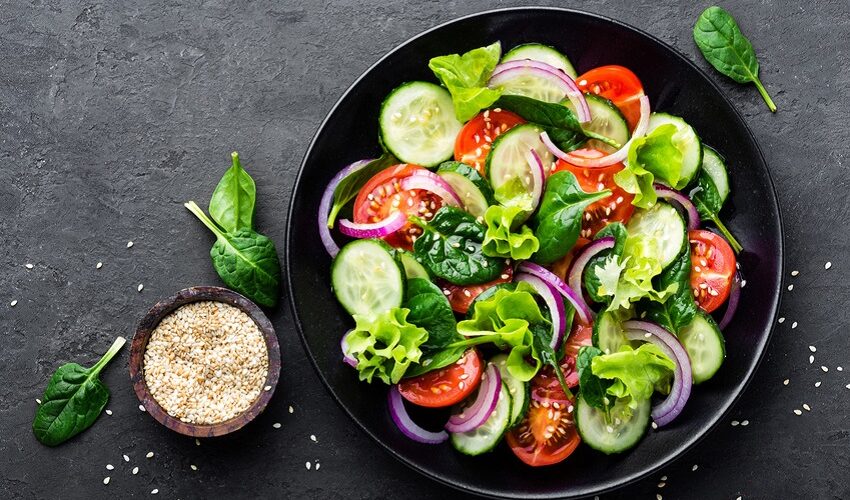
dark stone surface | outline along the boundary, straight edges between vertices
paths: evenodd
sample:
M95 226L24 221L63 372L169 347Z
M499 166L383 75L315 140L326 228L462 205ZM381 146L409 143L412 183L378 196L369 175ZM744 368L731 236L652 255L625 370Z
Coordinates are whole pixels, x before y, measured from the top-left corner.
M163 1L48 1L4 2L0 14L0 227L2 283L0 297L0 496L7 498L99 498L149 495L155 487L163 497L423 498L458 494L405 469L354 427L328 395L309 364L283 304L270 313L280 338L283 363L280 385L265 414L236 435L200 443L170 432L140 411L126 371L127 348L104 373L113 413L67 444L51 450L38 444L29 430L36 403L52 370L66 360L92 364L116 335L132 336L137 322L154 302L186 286L219 283L206 255L213 238L180 204L190 198L205 203L235 148L259 185L258 228L282 244L291 182L311 136L335 100L354 79L385 52L415 33L465 13L526 2L283 2ZM800 271L783 299L784 324L779 325L763 365L728 420L749 421L749 426L724 425L664 472L667 485L658 490L659 475L604 498L712 498L847 497L850 393L845 279L850 275L843 253L850 239L846 224L850 201L845 192L850 92L850 8L845 1L795 2L725 2L755 45L762 65L762 78L781 110L772 116L753 89L716 76L724 91L737 103L760 142L777 185L786 229L787 269ZM706 67L690 38L691 26L705 3L593 1L534 2L575 7L615 17L654 34ZM800 417L791 413L805 402L812 407ZM809 364L809 345L817 346L814 364Z

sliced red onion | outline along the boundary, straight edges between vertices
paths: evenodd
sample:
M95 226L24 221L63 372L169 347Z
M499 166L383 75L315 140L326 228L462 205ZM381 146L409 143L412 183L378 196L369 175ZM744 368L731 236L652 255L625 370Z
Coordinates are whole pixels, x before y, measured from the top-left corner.
M445 426L446 430L452 433L459 433L472 431L485 423L491 416L497 405L502 385L500 372L494 364L490 363L485 371L485 377L479 387L475 401L470 407L463 409L461 413L452 415Z
M552 66L542 62L529 60L515 60L496 66L488 83L488 87L497 87L514 78L526 75L533 75L547 80L558 86L573 103L576 109L576 116L580 124L591 120L589 107L583 94L574 81L562 71Z
M669 357L675 362L674 377L670 393L664 401L653 407L651 414L653 419L657 426L664 426L676 418L682 411L690 395L693 381L691 365L687 352L675 336L662 327L654 323L637 320L631 320L623 323L626 337L630 340L637 340L650 342L656 345Z
M541 139L552 154L558 158L578 167L595 168L599 168L608 166L623 162L627 158L630 147L634 139L642 136L646 134L648 128L650 115L650 108L648 96L642 96L640 99L640 118L631 139L617 151L608 155L598 158L589 158L575 154L564 152L554 144L545 132L541 133Z
M328 223L328 218L333 199L334 192L339 183L347 176L361 169L374 160L372 159L364 159L353 163L340 170L332 179L329 183L324 192L321 199L318 212L318 227L321 240L326 250L331 257L335 257L339 249L332 237Z
M573 262L568 275L568 283L570 287L584 303L584 298L582 292L582 279L584 270L589 260L603 250L613 248L615 244L615 239L612 235L595 240L586 246L579 255Z
M400 184L401 190L411 190L418 189L428 191L438 196L442 199L444 204L453 206L463 208L463 203L452 187L441 177L431 172L427 173L435 175L433 177L420 174L409 176L401 180Z
M563 340L566 327L566 317L564 303L557 289L537 276L526 273L519 273L514 280L518 281L523 281L530 284L543 299L548 308L553 326L553 332L550 346L554 350L558 350Z
M732 320L737 309L740 297L741 287L741 276L739 272L736 272L731 288L726 309L724 314L718 326L720 330L724 330Z
M526 261L518 266L518 271L524 272L538 277L555 288L559 292L573 305L581 321L589 325L592 320L592 312L584 300L559 277L547 269L537 264Z
M354 368L356 368L358 363L356 359L352 356L347 353L348 342L347 341L347 336L354 330L349 330L342 338L340 342L340 346L343 356L343 362L344 362Z
M542 197L545 178L545 168L541 159L535 150L532 147L526 154L526 161L528 162L531 172L533 186L532 187L532 210L536 209L540 202Z
M687 226L688 230L692 230L699 229L700 223L700 217L696 208L690 199L685 195L665 185L658 183L654 183L653 187L659 198L674 202L682 207L687 214Z
M449 436L446 431L433 432L425 430L413 422L404 406L404 402L397 385L390 386L388 397L388 403L391 416L392 419L402 433L409 438L415 441L426 444L438 444L447 440Z
M339 231L348 236L356 238L382 238L387 236L404 227L407 222L407 216L405 212L398 210L393 212L383 220L375 223L356 223L347 219L339 220Z

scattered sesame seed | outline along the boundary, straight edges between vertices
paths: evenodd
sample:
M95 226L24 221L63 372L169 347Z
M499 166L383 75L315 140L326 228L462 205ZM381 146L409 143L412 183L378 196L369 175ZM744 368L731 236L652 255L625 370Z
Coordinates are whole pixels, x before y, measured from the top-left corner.
M294 413L294 409L291 405L290 407L289 405L288 410L290 414Z
M108 476L103 479L103 484L106 485L109 483L110 479L110 476L109 478Z
M802 411L798 409L795 409L793 410L794 414L795 414L799 416L802 415Z
M311 462L307 461L305 464L306 469L309 470L311 469Z
M43 402L38 398L35 399L36 403L40 405Z
M824 268L828 270L829 269L832 267L832 263L830 262L826 262L824 266Z
M190 464L190 468L194 471L197 471L198 469L198 467L196 465L192 464Z
M812 355L810 355L809 358L809 363L812 364L813 364L814 360L814 356Z
M157 489L153 489L151 492L152 495L158 494L159 490Z
M785 317L781 317L778 319L778 323L784 323L785 319Z
M143 284L139 284L137 288L137 291L140 292L143 290L144 286Z
M741 288L742 288L746 287L747 283L747 281L746 279L742 279L741 282Z
M790 379L786 379L783 381L783 385L785 385L785 386L789 385L790 381Z
M848 389L850 389L850 384L847 384L845 387Z
M130 461L129 457L126 454L122 455L122 456L125 462L129 462Z
M128 241L126 246L128 247L126 248L131 248L133 245L134 244L133 241Z
M106 467L107 470L113 470L114 468L115 467L111 464L107 464Z
M138 407L140 411L145 412L146 410L143 404L139 404Z
M799 271L795 270L794 269L791 273L791 276L795 276L799 275Z
M835 370L839 371L843 371L843 367L841 366L839 366L835 368L837 369Z
M794 329L798 326L798 322L794 321L796 322L793 322L791 328Z
M656 500L662 500L662 495L660 494L656 494Z
M811 409L809 405L804 403L805 404L802 404L803 409L805 409L807 411L811 411Z
M660 479L661 481L665 481L667 480L667 476L665 475L663 475Z
M667 484L663 481L662 481L658 483L657 487L660 488L662 488Z
M821 381L817 381L816 383L815 381L814 387L818 388L819 387L821 386Z
M317 442L317 437L314 435L310 435L310 437L311 441L316 442Z
M98 262L96 265L97 270L98 269L102 268L103 264L102 262Z
M18 301L19 300L12 300L10 303L10 307L15 307L17 305Z
M692 471L697 471L698 467L698 466L696 463L694 466L693 464Z
M317 461L315 465L315 470L319 470L321 464Z
M107 410L106 408L105 413L110 416L113 414L112 410L108 409Z
M25 264L25 266L27 269L33 269L33 264L29 263Z
M654 430L659 428L658 427L658 426L656 422L652 422L651 426Z
M139 470L139 467L137 466L132 469L132 474L134 475L138 474Z
M269 385L268 385L264 387L264 391L268 392L269 391L271 390L271 386Z
M747 426L749 423L749 421L747 420L743 420L740 424L743 428L743 426Z
M788 285L787 289L788 291L792 291L794 287L794 285L792 284L790 285Z
M821 368L822 371L824 372L828 372L828 367L822 365Z
M278 429L280 429L282 425L281 423L277 422L273 424L273 428Z
M813 353L817 351L815 350L817 350L815 346L810 345L809 348L809 350Z
M200 440L197 438L195 438L195 442L196 446L200 446L201 444Z
M148 458L149 459L154 457L154 453L151 451L150 451L146 454L146 458Z
M742 500L742 496L739 496L735 499L738 500Z
M737 426L739 425L739 421L735 420L734 419L731 423L732 427Z

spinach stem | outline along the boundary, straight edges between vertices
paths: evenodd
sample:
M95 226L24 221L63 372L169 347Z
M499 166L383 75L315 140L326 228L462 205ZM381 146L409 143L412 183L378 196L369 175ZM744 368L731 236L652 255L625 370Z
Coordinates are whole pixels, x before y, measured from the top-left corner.
M742 245L738 241L731 233L726 227L720 219L715 215L711 216L712 221L717 227L721 232L730 244L736 254L740 253L743 249Z
M484 335L482 336L473 337L462 341L458 341L450 344L445 348L447 349L459 347L464 347L477 345L497 341L502 337L499 335Z
M94 375L98 374L106 364L108 364L115 354L117 354L123 346L127 340L124 337L118 336L109 349L100 359L89 371Z
M224 239L224 234L219 228L204 212L193 200L188 202L184 204L185 209L186 208L200 219L202 223L206 226L219 238Z
M778 110L775 104L758 77L754 77L753 82L757 88L763 99L767 105L771 112L775 113Z

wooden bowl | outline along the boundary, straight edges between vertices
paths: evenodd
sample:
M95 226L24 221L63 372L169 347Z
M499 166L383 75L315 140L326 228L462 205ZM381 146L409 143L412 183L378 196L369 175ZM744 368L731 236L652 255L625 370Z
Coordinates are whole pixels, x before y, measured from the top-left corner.
M262 412L271 398L278 382L280 370L280 353L278 340L271 322L257 305L242 295L225 288L210 286L199 286L182 289L176 294L155 304L141 321L132 340L129 367L130 377L136 394L146 411L155 419L169 429L184 435L196 437L212 437L224 435L240 429ZM198 301L213 301L222 302L236 307L245 313L256 323L266 342L269 367L264 387L271 387L271 390L261 390L259 397L242 413L228 420L214 424L191 424L169 415L151 395L144 377L144 354L152 332L164 317L183 305Z

